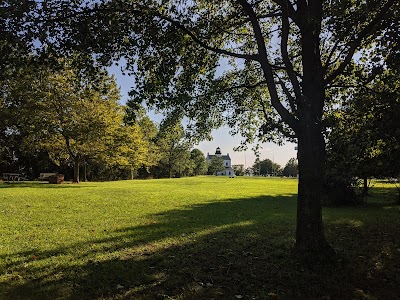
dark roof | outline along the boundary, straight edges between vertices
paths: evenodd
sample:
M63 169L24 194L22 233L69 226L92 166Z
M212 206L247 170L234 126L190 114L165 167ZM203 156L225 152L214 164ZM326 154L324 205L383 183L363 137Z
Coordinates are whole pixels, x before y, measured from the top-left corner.
M228 155L224 155L220 156L223 160L231 160L230 156ZM213 157L217 155L210 155L210 153L207 157L207 159L211 159Z

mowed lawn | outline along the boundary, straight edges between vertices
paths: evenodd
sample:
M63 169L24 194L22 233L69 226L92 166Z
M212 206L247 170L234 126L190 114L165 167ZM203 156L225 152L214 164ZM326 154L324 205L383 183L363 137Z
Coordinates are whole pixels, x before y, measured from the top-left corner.
M295 240L297 179L204 177L191 178L52 185L45 183L0 183L0 299L289 299L317 298L330 299L396 299L400 296L400 207L393 204L396 196L396 188L376 182L367 205L359 207L324 208L325 230L329 241L338 253L339 263L326 266L308 267L298 261L291 251Z

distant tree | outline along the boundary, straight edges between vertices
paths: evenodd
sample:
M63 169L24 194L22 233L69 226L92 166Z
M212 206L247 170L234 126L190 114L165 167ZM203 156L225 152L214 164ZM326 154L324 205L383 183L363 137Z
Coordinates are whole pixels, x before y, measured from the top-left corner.
M254 174L258 174L262 176L269 175L276 175L281 172L281 167L280 165L275 163L269 159L264 159L266 160L258 161L256 160L252 168L253 168L253 172Z
M222 172L225 171L224 160L220 157L216 156L212 156L210 163L209 161L208 170L208 174L213 174L217 175L218 172Z
M283 175L285 176L289 176L296 177L298 174L298 163L296 158L291 158L287 163L284 168L282 172Z
M129 169L131 179L134 179L136 172L139 167L148 165L147 156L149 149L149 142L144 139L142 128L137 124L132 125L123 125L115 132L114 139L114 143L113 147L110 147L105 159L110 161L109 163L120 167L122 166Z
M179 119L165 119L161 125L156 139L156 143L160 156L158 167L160 176L172 178L175 175L181 176L182 170L186 170L189 166L188 160L190 157L190 152L188 153L191 144L185 139L185 131Z
M191 175L193 173L193 169L195 165L194 161L191 158L191 153L188 149L188 145L181 145L177 150L175 163L173 166L172 170L176 177L183 177Z
M194 164L193 171L193 175L197 176L198 175L202 175L206 174L207 170L207 166L204 154L203 153L203 152L198 149L193 149L191 152L191 160L192 160Z
M236 176L241 176L245 175L245 171L244 166L243 164L235 164L237 165L232 165L232 169L233 169Z
M141 115L137 120L143 134L143 138L145 139L147 146L146 158L144 163L142 165L139 170L139 176L146 177L154 175L152 173L158 164L161 158L161 154L158 146L156 145L159 127L146 115Z

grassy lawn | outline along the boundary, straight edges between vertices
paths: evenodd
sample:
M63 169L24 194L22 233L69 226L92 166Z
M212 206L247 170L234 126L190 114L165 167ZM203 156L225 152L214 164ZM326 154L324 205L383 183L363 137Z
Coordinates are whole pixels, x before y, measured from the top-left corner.
M400 292L400 207L392 204L396 195L396 189L378 182L373 189L367 205L358 207L324 208L324 220L327 237L338 253L339 261L336 265L311 269L299 263L291 253L295 231L297 181L293 179L234 178L208 177L139 181L130 181L52 185L45 183L0 183L0 299L272 299L313 298L338 299L398 299Z

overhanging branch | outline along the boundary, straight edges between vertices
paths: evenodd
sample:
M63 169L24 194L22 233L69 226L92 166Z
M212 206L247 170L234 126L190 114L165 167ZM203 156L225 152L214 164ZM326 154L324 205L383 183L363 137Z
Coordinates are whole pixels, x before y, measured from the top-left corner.
M177 28L181 30L191 37L193 41L202 47L210 51L220 54L242 59L258 61L258 55L246 54L232 52L227 50L214 47L209 45L203 41L198 37L191 31L178 21L171 18L167 16L163 15L159 14L161 15L158 15L159 18L169 22Z
M259 56L259 61L264 74L270 95L271 99L271 103L283 120L295 131L298 127L297 122L293 115L286 109L280 101L277 91L276 84L275 84L273 68L272 67L268 60L268 55L266 47L260 26L258 22L257 16L254 11L252 6L245 0L238 0L244 11L248 16L251 22L256 40L258 48Z
M285 64L287 73L290 81L293 87L293 88L296 97L299 102L302 98L301 88L293 67L293 65L289 57L287 48L288 46L289 28L288 9L287 5L282 6L282 29L281 48L281 52L284 64Z
M370 23L361 30L358 35L349 45L350 47L346 56L342 63L341 63L337 69L333 71L330 75L325 78L325 84L328 84L334 80L338 76L343 73L345 69L349 64L356 50L361 44L364 38L368 36L372 31L374 27L375 27L388 11L393 4L394 4L396 0L388 0L377 15L372 19Z

